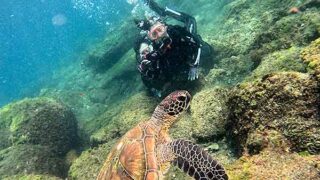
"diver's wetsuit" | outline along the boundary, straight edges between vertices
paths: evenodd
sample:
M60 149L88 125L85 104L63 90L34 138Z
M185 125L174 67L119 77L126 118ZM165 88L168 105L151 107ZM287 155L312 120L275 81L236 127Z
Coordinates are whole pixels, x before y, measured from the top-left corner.
M199 58L201 51L200 49L201 45L201 39L197 32L195 19L191 16L181 12L173 11L167 8L166 9L162 8L152 0L148 0L147 3L151 9L161 16L169 16L185 23L185 28L177 25L167 25L168 29L167 30L169 37L163 41L157 42L149 40L147 36L141 37L136 43L134 48L137 54L137 65L141 75L143 83L150 89L154 88L158 90L162 90L162 87L173 79L179 77L180 75L187 77L189 69L194 66L197 67L199 63ZM146 43L153 46L153 51L152 51L142 58L139 53L139 48L141 43ZM142 68L144 58L151 62L149 63L147 68Z

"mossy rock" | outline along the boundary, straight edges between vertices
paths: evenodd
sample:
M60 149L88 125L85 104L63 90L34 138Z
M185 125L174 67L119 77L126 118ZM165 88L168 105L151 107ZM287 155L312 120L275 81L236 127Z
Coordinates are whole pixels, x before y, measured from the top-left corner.
M320 38L316 39L318 40L313 41L310 45L303 49L301 53L301 57L303 60L308 66L308 68L309 72L316 75L318 80L320 80Z
M251 77L247 77L245 81L251 81L258 78L261 78L266 75L271 73L278 72L292 71L301 72L305 73L307 70L306 71L306 66L303 62L300 57L300 54L301 48L293 47L288 49L284 50L277 51L273 53L271 53L262 58L262 60L259 66L254 70L250 76Z
M215 66L215 67L211 69L207 76L205 77L207 86L229 86L234 85L240 82L247 76L251 73L252 68L253 64L250 58L246 56L242 55L238 55L240 56L233 56L226 58L221 59Z
M7 105L0 110L0 122L1 126L0 131L4 133L0 133L0 139L5 141L1 142L1 149L8 147L13 144L29 144L47 146L51 148L56 154L62 155L74 146L77 141L77 124L76 119L71 110L55 100L46 98L37 98L33 99L25 99L21 101Z
M315 154L320 153L320 140L319 103L319 91L317 82L311 75L293 72L280 73L270 74L262 78L262 80L250 83L244 83L235 88L231 94L230 99L228 103L230 108L229 126L228 130L231 134L240 151L243 152L248 146L248 137L253 133L262 132L271 129L281 132L284 137L289 140L291 150L299 152L302 151L308 151Z
M93 144L99 143L98 144L107 142L110 140L121 137L123 135L129 130L137 124L142 121L148 120L151 116L157 104L157 100L154 98L149 96L145 93L137 93L130 98L126 101L125 101L116 108L108 110L94 122L99 122L103 121L106 125L92 135L91 138Z
M2 180L64 180L62 179L57 177L46 175L26 175L20 174L22 175L18 175L6 177Z
M11 176L19 174L48 174L59 177L66 177L66 168L64 163L64 159L56 156L56 154L52 152L50 148L46 146L34 145L29 145L23 144L25 145L17 145L0 151L0 180L4 177Z
M69 170L68 175L68 179L75 180L95 180L98 175L101 168L102 168L103 164L105 161L110 150L115 143L115 141L113 140L98 147L84 151L79 157L72 165Z
M270 53L281 50L288 49L292 47L299 47L308 45L312 41L320 36L320 17L319 10L315 9L310 9L308 10L297 14L293 14L284 16L278 20L271 26L267 30L262 32L256 39L252 46L250 53L251 59L255 62L256 66L260 63L264 56Z
M211 140L225 135L225 126L227 118L228 110L226 105L228 93L228 89L224 88L209 88L196 93L193 97L190 106L190 113L185 113L181 118L174 126L170 131L174 138L178 138L193 139L207 142Z
M263 151L259 154L251 156L244 156L231 165L226 166L227 172L230 179L237 180L246 180L259 178L260 179L319 179L319 169L320 156L301 156L295 153L291 154L291 153L275 151L274 149L269 149Z

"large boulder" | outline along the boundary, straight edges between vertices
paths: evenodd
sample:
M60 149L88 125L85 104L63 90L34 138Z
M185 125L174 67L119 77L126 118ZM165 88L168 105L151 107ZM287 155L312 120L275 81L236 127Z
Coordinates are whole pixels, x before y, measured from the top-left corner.
M37 98L35 99L27 99L14 103L8 105L0 109L0 133L0 140L1 138L0 148L3 149L12 145L23 144L27 144L47 146L55 153L59 155L63 155L73 147L77 141L77 124L76 119L71 110L62 104L52 99L44 98Z
M230 111L229 124L230 124L228 129L235 143L241 152L247 150L251 153L257 153L262 149L264 141L262 139L271 134L266 131L273 130L280 132L290 142L288 148L295 152L307 151L315 154L320 153L320 127L319 96L318 83L311 75L292 72L285 73L277 73L268 75L264 77L259 81L242 84L235 88L231 94L229 102Z

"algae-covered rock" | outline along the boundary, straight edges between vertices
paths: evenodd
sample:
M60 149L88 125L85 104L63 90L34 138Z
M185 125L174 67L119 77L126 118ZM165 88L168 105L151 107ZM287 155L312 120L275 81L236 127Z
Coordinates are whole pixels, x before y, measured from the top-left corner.
M110 150L115 143L115 141L111 141L109 142L104 144L100 146L83 152L78 159L74 162L70 168L68 175L68 179L69 178L73 180L95 180L98 175L100 170L104 163Z
M64 166L64 162L63 158L57 157L51 150L48 146L32 145L17 145L0 151L0 179L7 176L11 176L19 174L48 174L53 175L59 177L64 177L66 174L66 167Z
M240 56L233 56L226 58L221 59L215 66L215 67L211 69L207 76L205 78L207 82L207 85L224 86L229 85L227 86L233 85L240 82L251 72L253 64L250 58L246 56L242 55L238 55Z
M272 129L282 133L283 136L289 140L292 151L308 151L311 153L320 153L320 140L319 101L318 83L310 75L306 74L290 72L278 73L267 75L260 81L242 84L234 89L229 100L230 114L230 128L231 134L241 151L248 148L248 138L262 138L258 136L250 136L255 133ZM252 139L249 141L256 141Z
M308 47L304 48L302 52L301 53L301 57L306 64L308 65L308 69L311 73L315 74L318 80L320 80L320 38L318 38L318 39L312 42Z
M132 48L135 39L138 34L138 29L135 25L132 19L129 18L123 21L124 23L117 27L112 31L108 33L108 37L102 42L94 49L90 53L86 59L85 58L84 64L89 67L98 72L105 72L120 60L122 56Z
M2 180L64 180L62 179L57 177L46 175L35 175L37 174L31 175L26 175L20 174L22 175L18 175L6 177Z
M225 134L225 127L228 112L227 111L227 107L226 105L228 93L228 89L222 88L216 88L210 89L203 90L194 95L190 107L192 120L190 125L191 127L193 137L203 139L209 139L213 137L218 137ZM182 126L177 128L183 128Z
M101 129L97 131L91 136L91 140L93 144L107 142L112 139L121 137L124 134L130 129L137 124L142 121L148 120L151 116L157 104L156 99L149 96L145 93L138 93L133 96L126 101L123 102L123 104L119 104L116 108L107 110L107 111L94 121L94 123L100 122L102 124L106 124Z
M294 71L301 72L306 72L306 66L303 62L300 57L300 54L301 48L293 47L288 49L274 52L269 54L262 58L260 65L253 71L250 77L246 78L246 81L250 81L255 79L260 78L268 74L276 72Z
M71 110L55 100L46 98L37 98L33 99L27 99L14 103L8 105L0 109L0 128L3 133L0 134L0 139L5 141L1 142L2 149L8 147L13 144L30 144L46 146L50 147L56 154L62 155L72 148L77 141L77 123L74 115Z
M300 13L292 15L288 15L281 18L274 24L271 26L269 26L267 30L262 32L256 39L251 48L250 55L253 61L257 66L265 55L279 50L288 49L292 47L296 47L308 45L310 42L314 40L320 36L320 17L319 10L315 9L310 9L310 10Z
M260 152L262 153L252 156L244 156L231 165L226 166L227 171L229 178L234 180L261 179L313 179L315 180L320 178L319 172L320 168L319 169L320 156L301 156L296 153L290 154L292 153L281 152L271 149Z

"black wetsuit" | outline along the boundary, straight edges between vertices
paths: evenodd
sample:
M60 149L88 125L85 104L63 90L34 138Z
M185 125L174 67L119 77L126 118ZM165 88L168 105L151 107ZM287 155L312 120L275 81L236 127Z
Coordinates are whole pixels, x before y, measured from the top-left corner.
M181 75L187 78L188 72L191 66L195 63L198 49L200 47L200 43L196 41L193 35L184 28L180 26L173 26L169 25L167 31L170 38L166 39L167 42L156 43L151 41L149 42L153 47L155 51L149 52L145 58L151 62L148 68L143 71L140 71L142 79L145 85L149 88L154 88L160 90L166 82L168 82L180 75ZM144 59L140 57L139 53L139 49L134 49L137 53L137 66L140 66ZM137 42L136 48L139 48L139 45L143 42L149 43L146 38L142 38Z

